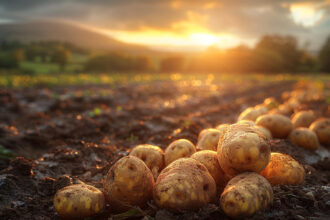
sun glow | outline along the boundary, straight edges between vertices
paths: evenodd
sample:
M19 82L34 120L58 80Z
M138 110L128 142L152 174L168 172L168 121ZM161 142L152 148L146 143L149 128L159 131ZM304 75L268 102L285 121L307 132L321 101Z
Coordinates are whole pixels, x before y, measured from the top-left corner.
M314 26L317 22L321 20L323 16L323 11L319 10L317 10L316 6L311 4L294 4L290 6L290 9L292 17L295 22L295 23L300 24L306 27Z

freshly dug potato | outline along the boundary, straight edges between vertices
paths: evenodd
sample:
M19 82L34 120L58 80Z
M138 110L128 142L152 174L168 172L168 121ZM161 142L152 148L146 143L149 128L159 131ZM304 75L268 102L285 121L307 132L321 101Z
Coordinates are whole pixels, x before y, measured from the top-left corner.
M193 143L186 139L180 139L175 141L174 141L166 148L165 153L165 164L166 166L170 164L172 162L180 158L186 157L190 157L192 154L196 152L196 151L195 147Z
M203 150L193 154L191 157L192 158L198 161L204 165L208 170L211 175L215 181L219 194L223 190L229 180L229 178L225 173L220 166L217 158L217 154L215 151L209 150Z
M326 145L330 145L330 119L328 118L322 118L317 120L310 125L310 129L315 132L317 136L320 143Z
M61 218L68 219L81 219L100 213L105 207L105 199L103 193L98 189L92 186L85 184L77 184L75 185L71 185L58 190L54 197L53 204L54 202L54 208Z
M233 176L246 171L250 171L259 172L265 168L269 161L270 157L270 146L269 141L258 129L248 125L232 124L234 125L229 126L224 135L220 139L218 148L217 153L219 163L221 167L227 175Z
M257 129L265 136L269 139L273 138L272 137L271 133L267 128L260 126L259 126L255 125L257 126L253 126Z
M270 161L266 168L261 172L259 173L263 176L273 185L275 185L284 184L282 185L302 184L304 180L305 176L305 172L303 167L299 162L295 160L290 156L285 154L274 152L272 152Z
M196 145L196 148L200 150L211 150L216 151L220 136L221 132L217 129L208 128L210 129L205 129L200 133L199 138Z
M216 129L220 130L222 132L230 125L228 124L221 124L217 126Z
M238 118L238 121L245 120L255 121L258 117L264 114L265 114L264 109L258 109L251 107L248 108L241 113Z
M285 104L280 104L278 108L273 109L268 113L273 114L277 114L286 116L290 116L293 112L293 109Z
M160 172L164 167L165 166L164 157L164 153L162 149L160 147L152 145L146 144L142 144L144 145L139 145L134 148L130 153L129 155L138 157L139 158L144 162L151 171L153 175L155 180L156 180Z
M255 126L256 125L254 121L248 120L241 120L236 123L237 124L244 124L252 126Z
M264 104L265 107L269 110L271 110L276 108L280 105L279 104L275 98L271 97L265 99L263 104Z
M301 147L311 150L316 150L319 146L319 144L317 136L314 131L311 130L307 128L297 128L293 130L292 130L289 136L290 141Z
M106 177L104 184L104 193L106 199L110 205L110 209L115 212L123 212L129 210L133 206L144 206L152 197L152 193L154 185L154 179L152 174L150 170L143 161L138 158L134 156L125 156L116 162L110 169Z
M246 172L238 175L229 181L220 198L220 203L221 207L225 214L233 218L244 218L252 215L260 210L264 210L272 204L273 200L273 191L271 186L267 180L259 174L252 172Z
M259 127L260 126L267 128L271 133L273 137L278 138L286 138L289 134L291 131L293 127L291 120L287 117L282 115L273 115L267 114L269 115L264 115L257 118L256 123Z
M287 102L284 103L288 106L290 107L288 108L295 109L300 105L300 101L298 99L294 97L290 98Z
M296 113L295 113L292 119L292 123L294 128L302 127L306 127L308 128L312 123L312 122L316 120L316 117L313 111L301 111Z
M159 207L171 210L171 211L178 212L190 210L196 210L211 202L213 202L216 196L216 184L213 178L210 174L205 166L196 160L191 158L181 158L172 163L162 171L157 179L154 189L153 196L154 200Z

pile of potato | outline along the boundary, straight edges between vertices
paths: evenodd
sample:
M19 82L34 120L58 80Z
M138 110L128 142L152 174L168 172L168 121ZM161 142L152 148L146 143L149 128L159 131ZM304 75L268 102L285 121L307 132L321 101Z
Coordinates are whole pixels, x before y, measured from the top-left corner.
M219 204L225 214L233 218L242 218L250 216L259 211L267 209L273 203L273 194L272 185L285 184L303 184L305 176L305 171L302 165L290 156L282 153L271 152L270 143L270 138L287 138L296 145L311 150L316 150L320 144L330 145L330 118L320 118L311 110L295 112L290 120L289 116L302 100L306 99L306 94L298 93L283 94L287 101L282 105L273 98L267 98L262 104L246 109L238 118L238 122L234 124L222 124L214 128L205 129L200 132L196 146L191 141L184 139L175 140L163 151L160 147L152 145L140 145L131 150L130 154L117 161L110 169L104 181L103 191L85 184L72 185L59 190L54 197L54 206L58 214L65 219L82 218L88 217L102 212L108 203L110 212L115 213L123 212L136 207L146 207L152 199L158 207L177 213L199 209L209 203Z

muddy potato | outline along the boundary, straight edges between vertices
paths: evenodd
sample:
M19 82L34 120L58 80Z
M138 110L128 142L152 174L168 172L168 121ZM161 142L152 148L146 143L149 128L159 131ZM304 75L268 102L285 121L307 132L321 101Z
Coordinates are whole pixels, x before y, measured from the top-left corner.
M315 132L317 136L320 143L326 145L330 145L330 119L328 118L322 118L317 120L310 125L310 129Z
M280 105L279 104L275 98L271 97L265 99L263 104L264 104L265 107L269 110L271 110L276 108Z
M110 206L110 209L115 212L123 212L129 210L133 206L138 206L143 207L152 198L152 194L154 183L154 179L152 174L150 170L143 161L138 158L134 156L125 156L119 160L112 166L107 174L104 184L104 195Z
M296 113L295 113L292 119L292 123L294 128L303 127L304 127L308 128L312 123L312 122L316 120L316 117L313 111L301 111Z
M154 192L153 196L154 200L158 206L176 212L196 210L215 200L216 196L216 184L213 178L210 174L205 166L196 160L191 158L181 158L172 163L162 171L158 177L154 188Z
M259 126L255 125L257 126L253 126L260 131L266 138L271 139L272 137L271 133L267 128L260 126Z
M293 127L291 120L287 117L282 115L272 115L268 114L268 115L259 116L256 122L257 125L260 126L267 128L271 133L274 138L286 138L289 134L291 131Z
M290 134L289 133L289 138L291 142L296 144L297 145L306 149L312 150L316 150L319 146L319 144L317 136L314 131L311 130L307 128L297 128L293 130L292 130Z
M82 219L99 213L104 210L105 204L105 199L103 193L98 189L92 186L85 184L77 184L75 185L71 185L58 190L54 197L54 207L56 211L62 218L67 219Z
M205 129L200 133L196 146L197 149L202 150L212 150L216 152L219 139L221 133L218 129L214 129L210 128L209 129Z
M264 111L264 109L259 109L251 107L248 108L241 113L238 118L238 121L245 120L255 121L259 116L265 114Z
M162 149L160 147L152 145L146 144L142 144L144 145L139 145L134 148L130 153L129 155L138 157L139 158L144 162L151 171L154 177L156 180L160 172L164 167L165 162L164 161L164 153Z
M252 126L255 126L256 125L254 121L246 120L241 120L236 123L237 124L244 124Z
M222 192L222 191L226 185L229 179L229 178L225 173L220 166L217 158L217 154L215 151L209 150L203 150L193 154L191 157L192 158L198 161L204 165L206 167L213 178L214 179L217 186L218 192Z
M165 164L166 166L170 164L172 162L180 158L186 157L190 157L192 154L196 152L196 151L195 147L193 143L186 139L181 139L174 141L166 148L164 157L165 159Z
M263 176L273 185L293 185L302 184L304 180L305 176L305 171L302 165L297 161L290 156L289 155L275 152L272 152L270 161L266 168L262 171L259 173Z
M269 140L257 129L251 126L247 125L234 124L229 126L225 133L221 138L219 142L217 154L219 163L221 167L227 175L233 176L246 171L250 171L259 172L265 168L269 161L270 157L270 147Z
M233 218L244 218L252 215L258 211L267 209L271 205L273 201L273 191L271 186L267 180L259 174L251 172L247 172L236 176L229 181L220 198L220 203L221 207L225 214Z

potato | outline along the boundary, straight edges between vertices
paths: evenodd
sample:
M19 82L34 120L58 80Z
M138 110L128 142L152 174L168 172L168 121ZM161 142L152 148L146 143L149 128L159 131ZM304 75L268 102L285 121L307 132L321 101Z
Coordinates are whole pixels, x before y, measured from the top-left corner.
M245 120L255 121L258 117L264 114L266 114L264 110L266 109L258 108L258 109L256 108L250 107L248 108L241 113L238 118L238 121Z
M316 117L313 111L302 111L295 113L292 119L292 123L294 128L302 127L306 127L308 128L312 122L316 120Z
M258 125L254 126L255 128L259 130L259 132L261 132L266 138L271 139L272 137L271 133L267 128L260 126L256 126Z
M305 176L305 172L303 166L299 164L299 162L295 160L290 156L285 154L274 152L272 152L270 161L266 168L262 171L259 173L263 176L273 185L277 185L281 184L286 185L298 184L302 184L304 180Z
M287 101L285 103L288 107L292 109L292 110L297 108L300 104L300 102L297 98L293 97L291 98Z
M161 172L157 179L154 189L153 198L157 205L162 208L168 209L175 212L189 211L198 209L209 203L214 201L216 197L216 183L205 166L196 160L191 158L182 158L173 162Z
M290 116L293 112L293 109L290 109L292 108L284 104L280 104L278 108L273 109L268 113L273 114L277 114L286 116Z
M107 174L104 184L104 193L106 199L110 205L110 209L115 212L123 212L129 210L133 206L138 206L143 207L152 197L152 193L154 185L154 179L152 174L150 170L143 161L138 158L134 156L125 156L119 160L112 166Z
M272 204L273 200L273 191L271 186L267 180L259 174L251 172L246 172L238 175L229 181L220 198L220 203L221 207L225 214L233 218L244 218L252 215L260 210L264 210Z
M216 129L220 130L220 132L222 132L230 125L228 124L221 124L217 126Z
M213 178L214 179L217 186L218 192L222 192L222 191L226 185L229 180L229 178L225 173L220 166L217 158L217 154L215 151L207 150L203 150L193 154L191 157L192 158L198 161L204 165L206 167Z
M276 100L275 98L271 97L267 98L263 101L265 102L263 103L265 107L269 110L271 110L276 108L280 105L279 104Z
M246 171L250 171L259 172L265 168L269 161L270 157L270 147L269 140L257 129L251 126L247 125L234 124L229 126L225 133L221 138L219 142L217 154L219 163L221 167L227 175L233 176Z
M57 191L54 197L53 204L54 202L54 208L61 218L68 219L82 219L93 215L102 212L105 207L105 199L103 193L98 189L92 186L85 184L78 184L74 185L67 186Z
M166 166L170 164L172 162L180 158L185 157L190 157L193 153L197 152L193 143L186 139L180 139L175 141L174 141L166 148L165 153L165 164Z
M317 136L320 143L326 145L330 145L330 119L328 118L321 118L317 120L310 125L310 129L315 132Z
M152 145L146 144L142 144L144 145L139 145L134 148L130 153L129 155L138 157L139 158L144 162L151 171L153 175L155 180L156 180L160 172L164 167L165 166L164 157L164 153L162 149L160 147Z
M254 121L246 120L241 120L236 123L237 124L244 124L252 126L255 126L256 125Z
M289 136L290 141L301 147L311 150L316 150L319 146L319 144L317 136L314 131L310 130L307 128L297 128L293 130L292 130Z
M196 145L196 148L200 150L211 150L216 151L221 132L217 129L216 129L208 128L210 129L205 129L200 133L199 138Z
M267 114L269 115L264 115L257 118L256 123L259 127L260 126L267 128L271 133L274 138L286 138L289 134L291 131L293 127L291 120L287 117L282 115L273 115Z

